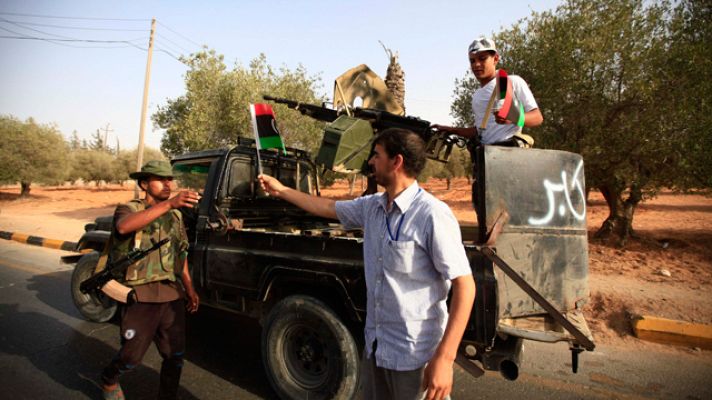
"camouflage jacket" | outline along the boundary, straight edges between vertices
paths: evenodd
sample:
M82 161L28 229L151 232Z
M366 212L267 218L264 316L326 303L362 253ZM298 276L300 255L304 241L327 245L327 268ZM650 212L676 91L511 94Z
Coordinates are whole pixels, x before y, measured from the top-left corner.
M171 238L169 242L145 258L132 265L127 269L124 279L124 283L129 286L136 286L152 282L165 280L176 281L176 275L181 275L183 264L187 256L188 242L186 233L183 224L181 214L178 210L171 210L146 226L141 232L122 236L116 231L116 216L115 218L110 247L109 260L117 260L124 256L132 249L137 247L144 249L152 245L152 239L156 242L165 238ZM119 207L129 207L130 212L139 212L145 210L145 203L141 200L133 200ZM141 243L136 243L139 238Z

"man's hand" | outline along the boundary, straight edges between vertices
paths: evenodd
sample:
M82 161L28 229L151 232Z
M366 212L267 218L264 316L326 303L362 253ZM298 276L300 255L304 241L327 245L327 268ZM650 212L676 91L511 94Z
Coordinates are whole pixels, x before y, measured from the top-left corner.
M511 124L513 123L505 118L503 118L498 115L498 111L495 111L493 112L495 120L497 124Z
M200 301L199 297L191 285L190 287L186 288L186 293L188 298L186 304L186 308L189 313L194 313L198 310Z
M428 364L424 370L423 381L423 390L426 390L424 400L440 400L444 399L451 393L453 382L453 367L454 361L436 355Z
M263 174L258 175L258 179L263 189L268 195L273 196L279 198L282 192L288 188L282 184L273 177Z
M173 209L182 208L182 207L193 208L197 205L201 197L199 193L194 191L185 190L179 192L173 197L168 200L169 203Z

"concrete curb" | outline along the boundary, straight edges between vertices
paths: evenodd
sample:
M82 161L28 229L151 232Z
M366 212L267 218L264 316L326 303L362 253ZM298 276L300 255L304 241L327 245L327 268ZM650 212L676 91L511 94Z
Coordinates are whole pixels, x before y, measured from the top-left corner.
M15 241L26 244L56 249L73 252L77 252L78 243L53 239L49 239L20 233L16 232L0 231L0 238Z
M649 316L638 316L633 321L633 328L635 336L643 340L651 341L666 344L673 344L708 349L712 349L712 326L708 325L692 323Z

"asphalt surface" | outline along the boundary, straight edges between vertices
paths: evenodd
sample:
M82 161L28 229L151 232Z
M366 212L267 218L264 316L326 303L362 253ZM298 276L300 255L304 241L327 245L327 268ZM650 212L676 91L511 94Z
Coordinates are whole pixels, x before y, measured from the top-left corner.
M100 370L115 354L119 346L118 327L115 323L96 324L83 320L72 304L69 288L72 267L59 262L62 251L34 247L0 240L0 386L3 399L101 399L97 383ZM599 345L595 351L581 354L578 375L571 372L570 352L565 344L545 344L525 342L520 378L514 382L509 382L490 372L477 380L456 367L453 399L590 399L611 398L712 399L712 355L707 351L694 351L655 345L628 348ZM253 320L228 316L203 307L197 315L189 319L187 357L179 394L181 399L276 399L267 381L260 358L260 327ZM160 356L151 347L142 365L122 378L122 385L128 399L151 399L156 397Z

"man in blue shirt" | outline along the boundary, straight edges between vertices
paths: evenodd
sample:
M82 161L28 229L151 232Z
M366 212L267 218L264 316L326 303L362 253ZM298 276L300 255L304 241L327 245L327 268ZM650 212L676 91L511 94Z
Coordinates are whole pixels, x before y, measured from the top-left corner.
M454 360L475 298L475 285L462 242L458 222L447 205L419 187L416 178L425 165L425 143L413 132L401 129L387 129L376 138L373 154L369 160L376 182L385 188L385 192L346 201L317 197L286 187L270 176L259 175L260 182L268 194L288 201L316 215L339 219L346 228L364 228L364 256L367 296L366 338L361 370L363 398L368 399L447 399L452 389ZM445 303L451 286L453 291L449 314Z

